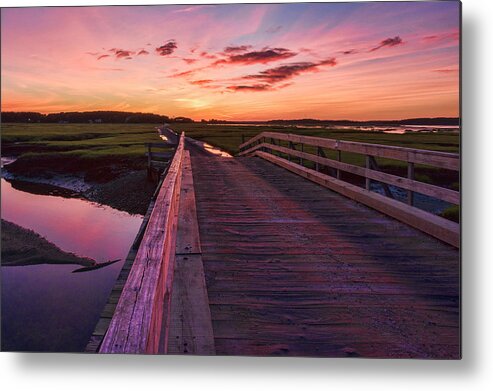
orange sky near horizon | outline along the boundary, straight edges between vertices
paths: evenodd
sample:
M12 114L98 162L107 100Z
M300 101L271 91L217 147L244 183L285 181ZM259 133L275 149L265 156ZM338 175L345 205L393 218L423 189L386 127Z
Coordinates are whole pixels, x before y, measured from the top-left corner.
M460 3L452 1L441 2L242 4L218 5L19 8L2 9L1 43L2 111L34 111L43 112L109 110L152 112L172 116L185 116L195 119L256 120L308 118L361 120L459 116L459 65Z

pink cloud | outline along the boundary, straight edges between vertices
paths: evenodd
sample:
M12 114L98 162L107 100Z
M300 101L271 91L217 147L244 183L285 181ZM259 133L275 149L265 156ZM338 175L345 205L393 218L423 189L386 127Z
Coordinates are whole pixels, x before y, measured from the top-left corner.
M213 65L230 64L241 64L245 65L260 64L265 64L276 61L287 59L297 55L297 53L285 48L265 48L261 50L247 52L239 54L235 52L232 54L228 54L227 58L216 61Z
M457 69L443 68L445 69L437 69L433 70L433 72L440 73L456 73L460 71Z
M177 48L177 44L175 40L171 39L161 46L155 49L156 53L160 55L161 56L167 56L173 53Z
M392 47L404 44L401 38L402 37L396 36L395 37L386 39L381 41L379 45L371 49L370 48L370 52L373 52L380 49L384 47Z
M305 73L318 71L320 67L327 66L334 67L337 63L336 58L330 58L325 60L324 60L317 63L309 62L294 63L280 66L262 71L257 74L244 76L243 79L261 80L270 84L274 84L288 80Z

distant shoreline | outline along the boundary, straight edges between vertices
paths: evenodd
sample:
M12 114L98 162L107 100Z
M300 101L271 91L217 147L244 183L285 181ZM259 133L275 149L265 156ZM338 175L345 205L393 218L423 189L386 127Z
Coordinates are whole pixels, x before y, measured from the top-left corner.
M151 113L131 112L109 111L86 111L82 112L64 112L44 114L37 112L1 112L1 123L92 123L96 124L103 123L150 123L161 124L165 122L172 123L199 123L222 124L253 124L274 125L278 124L293 125L322 125L359 126L381 126L414 125L460 126L460 117L430 117L386 120L353 120L345 119L341 120L308 118L292 119L250 120L225 120L209 119L195 120L185 117L168 117L170 116Z

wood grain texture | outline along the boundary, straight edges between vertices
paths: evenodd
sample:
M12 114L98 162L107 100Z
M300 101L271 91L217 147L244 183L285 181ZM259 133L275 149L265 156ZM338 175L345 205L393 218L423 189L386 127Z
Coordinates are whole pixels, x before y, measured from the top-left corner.
M186 150L183 166L181 195L180 199L176 251L175 269L172 292L169 334L166 347L163 347L163 353L178 354L215 355L215 349L210 310L203 268L198 224L197 220L195 196L190 155Z
M226 355L260 355L452 358L460 358L459 273L459 254L458 250L415 229L259 158L242 158L228 159L209 156L194 150L192 161L202 257L211 313L216 353Z
M157 353L159 349L162 327L166 329L169 318L170 293L172 285L175 250L179 194L181 186L181 172L183 159L184 139L183 133L174 157L160 191L129 275L120 297L112 319L100 349L100 353Z
M185 151L185 154L182 173L182 180L181 195L179 211L179 219L178 234L176 248L176 254L200 254L201 250L199 232L196 211L195 195L191 162L189 151Z
M175 354L215 355L215 348L211 317L201 254L183 254L176 256L175 273L172 294L169 334L167 349L162 353Z

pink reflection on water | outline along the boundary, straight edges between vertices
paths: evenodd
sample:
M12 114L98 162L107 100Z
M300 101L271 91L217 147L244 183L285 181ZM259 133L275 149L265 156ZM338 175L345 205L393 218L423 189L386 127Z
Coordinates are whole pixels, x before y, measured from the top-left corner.
M232 158L232 155L224 151L219 148L202 141L200 141L187 137L186 140L191 143L203 149L207 152L214 155L225 158Z
M24 192L14 189L10 183L1 179L1 218L13 222L25 228L33 230L65 251L92 258L99 262L119 258L124 259L142 221L142 216L132 215L80 199L71 199L52 196L42 196Z

